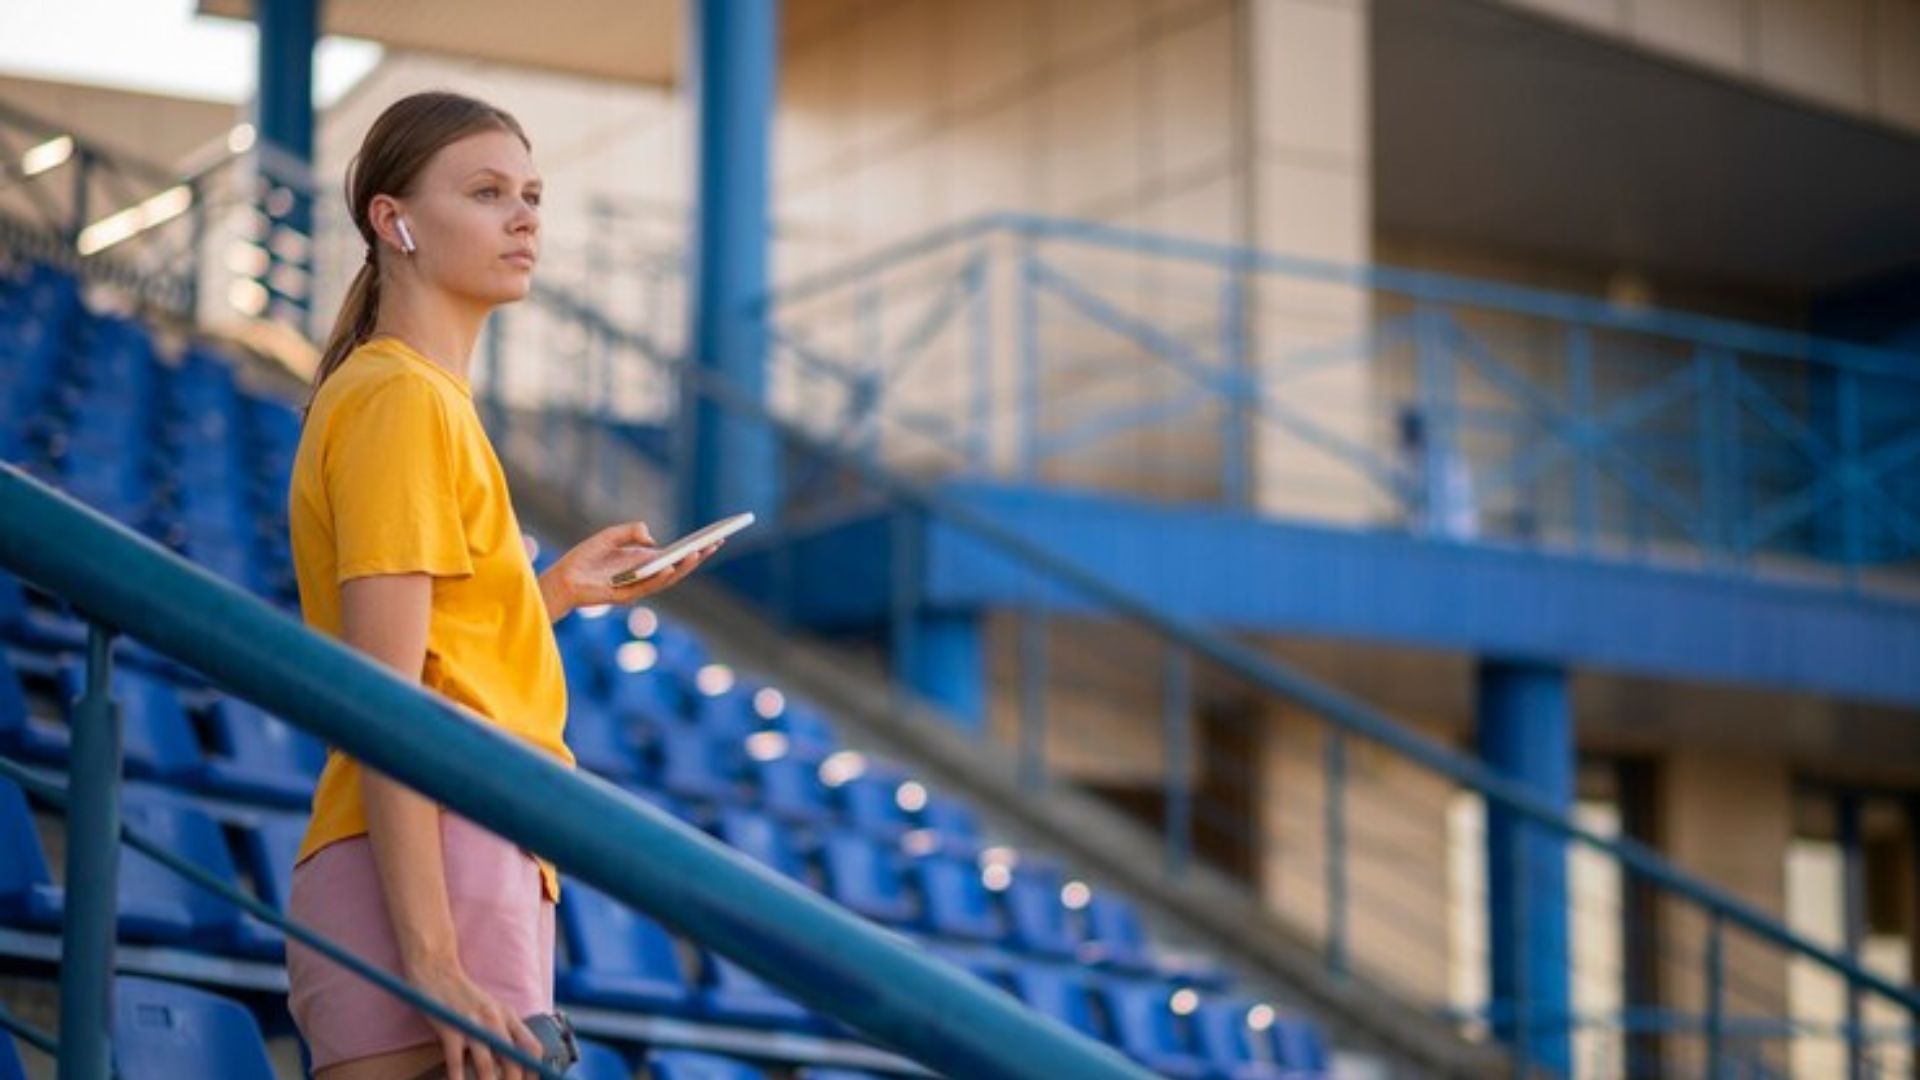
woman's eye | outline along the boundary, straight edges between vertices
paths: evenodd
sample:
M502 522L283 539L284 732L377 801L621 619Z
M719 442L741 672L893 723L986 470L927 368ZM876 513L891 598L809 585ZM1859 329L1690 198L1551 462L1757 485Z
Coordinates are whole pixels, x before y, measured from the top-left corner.
M530 205L538 207L541 203L541 196L537 193L528 196L527 199Z
M476 196L486 196L490 197L499 194L499 189L495 187L486 187L475 192Z

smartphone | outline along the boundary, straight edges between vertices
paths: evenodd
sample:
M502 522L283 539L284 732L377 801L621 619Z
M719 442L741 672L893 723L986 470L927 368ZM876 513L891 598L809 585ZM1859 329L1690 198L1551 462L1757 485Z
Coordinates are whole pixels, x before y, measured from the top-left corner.
M746 512L717 521L660 549L656 556L642 565L615 575L610 581L614 587L624 587L651 576L751 525L756 520L754 512Z

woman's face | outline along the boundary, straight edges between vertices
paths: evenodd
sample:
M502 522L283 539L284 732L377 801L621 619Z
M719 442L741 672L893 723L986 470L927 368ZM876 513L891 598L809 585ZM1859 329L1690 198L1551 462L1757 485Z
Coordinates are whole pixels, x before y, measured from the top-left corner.
M410 259L424 279L451 293L493 306L526 297L538 255L542 182L536 174L527 148L515 135L502 131L487 131L450 143L433 156L400 209L417 247Z

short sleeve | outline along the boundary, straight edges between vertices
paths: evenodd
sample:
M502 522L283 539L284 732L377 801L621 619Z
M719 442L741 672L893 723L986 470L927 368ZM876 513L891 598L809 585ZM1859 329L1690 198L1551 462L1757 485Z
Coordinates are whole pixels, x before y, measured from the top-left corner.
M422 572L437 576L461 577L473 573L460 506L458 463L452 426L445 402L435 389L421 380L403 377L389 380L335 415L323 463L325 488L335 532L337 579L340 583L360 576Z

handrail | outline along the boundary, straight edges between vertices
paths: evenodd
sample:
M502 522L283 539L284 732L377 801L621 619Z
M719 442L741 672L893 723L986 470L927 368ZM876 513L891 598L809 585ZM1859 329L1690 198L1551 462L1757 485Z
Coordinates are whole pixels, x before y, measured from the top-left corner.
M666 360L657 343L614 324L594 307L549 286L536 286L530 298L579 319L593 332L630 347L655 364L672 364L678 377L691 383L694 392L758 423L766 424L799 449L859 475L864 482L909 508L973 536L1032 573L1051 579L1265 690L1309 710L1344 731L1368 739L1568 839L1601 853L1659 886L1771 944L1807 958L1846 980L1920 1015L1920 991L1894 983L1833 950L1802 937L1761 910L1718 887L1695 879L1637 840L1604 836L1586 827L1523 784L1406 727L1379 710L1194 620L1167 612L1144 598L942 493L937 486L892 473L882 465L839 448L788 423L720 376L696 365Z
M826 292L913 258L999 232L1034 239L1062 240L1250 271L1264 271L1399 294L1418 299L1571 322L1597 328L1681 338L1720 348L1833 365L1877 376L1920 382L1911 353L1701 314L1660 309L1625 309L1589 296L1442 273L1283 254L1247 246L1186 238L1107 224L1001 210L988 213L897 242L769 290L760 309L763 316L777 306Z
M0 467L0 567L69 602L83 616L137 637L162 655L201 672L221 689L287 720L475 822L552 860L561 869L756 973L792 996L936 1071L963 1076L1144 1078L1149 1075L1113 1050L1071 1030L722 845L595 776L577 773L261 601L8 465Z

